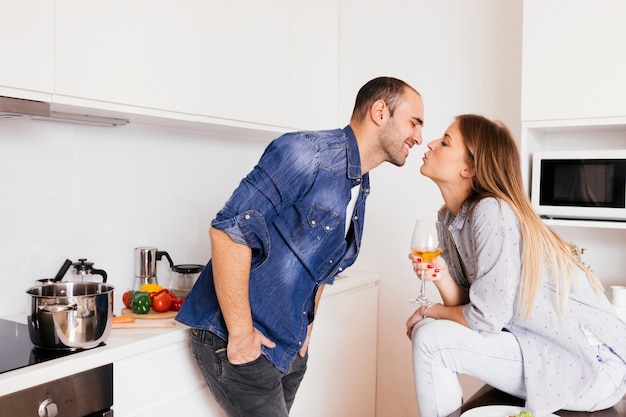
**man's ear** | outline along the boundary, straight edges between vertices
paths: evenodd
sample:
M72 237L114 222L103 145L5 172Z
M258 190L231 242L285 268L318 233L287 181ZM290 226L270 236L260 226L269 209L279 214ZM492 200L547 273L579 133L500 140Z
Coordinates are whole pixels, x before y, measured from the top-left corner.
M389 113L388 108L384 100L380 99L375 101L371 107L370 116L375 124L380 126L384 124L388 117Z

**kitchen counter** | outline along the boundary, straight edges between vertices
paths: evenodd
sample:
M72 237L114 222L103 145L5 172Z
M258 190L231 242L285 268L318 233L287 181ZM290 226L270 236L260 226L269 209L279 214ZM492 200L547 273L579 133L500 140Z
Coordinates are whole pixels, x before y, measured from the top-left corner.
M109 337L103 346L87 350L60 358L32 365L12 371L0 374L0 396L49 381L103 365L119 361L136 356L162 346L184 341L188 339L188 328L177 322L174 327L158 328L112 329ZM26 324L26 314L19 314L2 318Z
M179 359L181 363L177 370L182 378L198 389L204 386L201 376L196 371L188 349L189 341L189 328L177 322L174 327L154 328L112 329L109 337L103 346L0 374L0 396L4 395L113 362L115 369L115 381L119 378L126 381L125 374L131 370L135 363L149 362L150 367L153 363L150 358L159 357L157 351L167 354L184 348L185 353L181 353ZM337 297L350 296L355 293L376 287L379 278L378 274L352 271L338 277L333 285L326 287L322 300L328 303ZM131 401L120 397L127 392L116 384L116 394L114 408L121 411L131 406ZM26 313L3 317L4 319L26 323ZM376 305L366 307L376 312ZM197 397L211 397L207 392ZM319 348L324 348L325 343L319 343ZM153 394L152 398L160 398ZM188 372L194 372L193 376Z

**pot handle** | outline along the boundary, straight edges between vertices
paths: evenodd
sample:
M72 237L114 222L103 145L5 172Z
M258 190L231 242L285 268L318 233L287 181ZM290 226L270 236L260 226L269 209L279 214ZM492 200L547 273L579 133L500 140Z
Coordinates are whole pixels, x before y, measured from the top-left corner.
M68 259L66 259L66 260L62 266L53 280L53 282L57 282L61 281L71 266L72 265L72 261Z
M47 312L54 313L55 313L71 311L76 311L78 310L78 306L77 304L67 305L49 305L45 304L47 305L40 305L39 309Z
M108 282L107 281L107 274L104 270L96 269L92 269L91 273L93 274L91 275L98 275L102 276L103 282L104 283Z

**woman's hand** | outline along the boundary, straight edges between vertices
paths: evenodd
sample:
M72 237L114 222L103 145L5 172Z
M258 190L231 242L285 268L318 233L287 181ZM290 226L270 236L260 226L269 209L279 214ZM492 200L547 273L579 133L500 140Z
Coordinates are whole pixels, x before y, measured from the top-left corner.
M409 253L409 258L412 262L413 269L419 279L420 277L420 271L424 271L423 278L427 281L437 282L444 276L448 269L447 265L444 259L440 256L438 256L429 263L423 262L422 258L413 254L414 253Z
M412 332L415 325L421 321L426 317L424 313L426 309L433 306L433 304L428 305L422 305L418 307L415 311L409 318L406 323L407 331L407 336L411 341L412 337Z

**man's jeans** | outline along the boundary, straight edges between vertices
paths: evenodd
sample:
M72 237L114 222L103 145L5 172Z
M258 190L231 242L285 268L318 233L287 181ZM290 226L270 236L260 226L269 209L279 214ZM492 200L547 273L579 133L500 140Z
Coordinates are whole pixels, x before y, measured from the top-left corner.
M287 372L283 374L263 355L248 364L234 365L228 361L226 352L227 342L210 332L193 328L191 340L192 352L204 377L216 400L229 417L287 417L294 400L298 388L305 374L308 354L303 358L296 355Z

